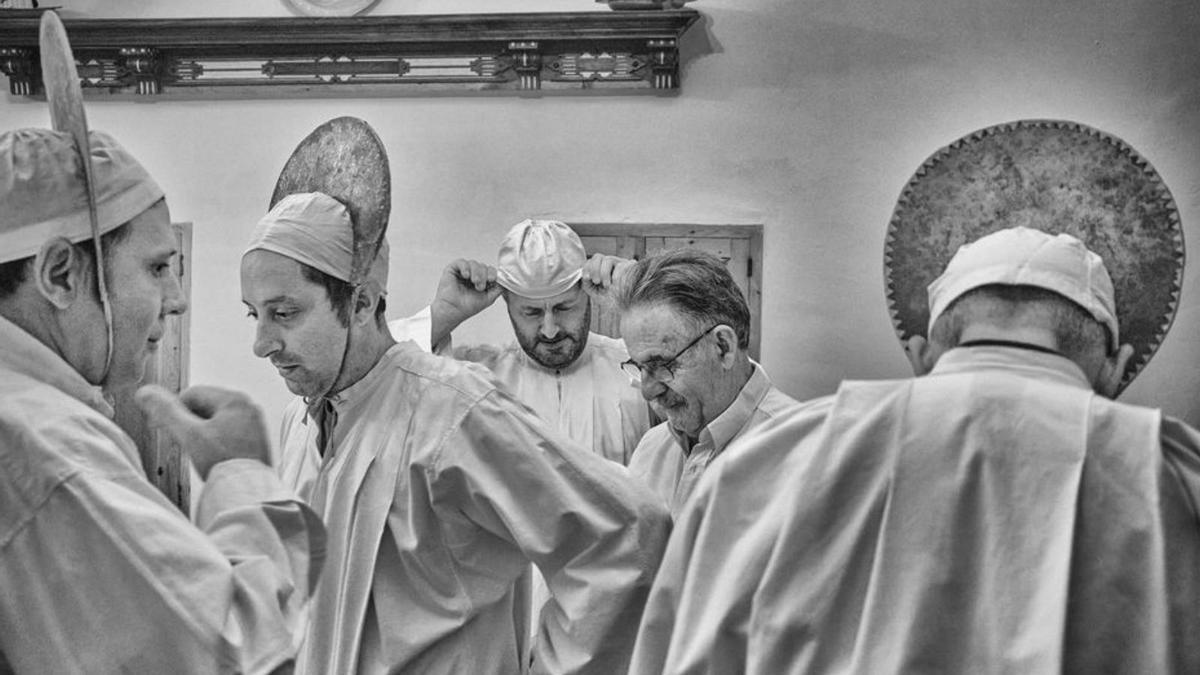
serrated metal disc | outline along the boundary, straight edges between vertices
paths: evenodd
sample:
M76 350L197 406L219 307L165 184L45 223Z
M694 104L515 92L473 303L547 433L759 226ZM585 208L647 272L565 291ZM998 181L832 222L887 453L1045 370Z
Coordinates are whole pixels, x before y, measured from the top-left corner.
M321 192L331 196L345 204L351 216L354 230L354 248L351 283L358 284L365 278L385 234L389 216L391 191L390 172L386 151L376 132L363 120L352 117L339 117L322 124L301 141L288 160L277 181L270 203L272 207L285 196L296 193Z
M1183 234L1178 212L1170 192L1150 163L1118 138L1082 124L1053 120L1023 120L978 130L937 151L919 167L902 192L887 230L884 259L886 295L894 326L901 341L927 333L929 314L927 286L941 273L960 245L1007 227L1024 226L1076 236L1103 259L1114 283L1121 342L1133 345L1134 354L1124 378L1122 389L1144 368L1161 343L1174 319L1181 289L1184 261Z

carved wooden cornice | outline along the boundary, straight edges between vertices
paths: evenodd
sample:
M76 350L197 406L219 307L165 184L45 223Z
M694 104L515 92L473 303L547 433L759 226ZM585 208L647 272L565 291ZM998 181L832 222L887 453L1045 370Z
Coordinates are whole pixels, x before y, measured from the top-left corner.
M399 95L430 92L507 90L521 92L595 89L669 91L679 87L678 40L700 15L692 9L652 11L376 16L329 18L78 19L64 21L74 50L85 95L179 98ZM0 71L9 77L12 95L41 96L36 18L0 19Z

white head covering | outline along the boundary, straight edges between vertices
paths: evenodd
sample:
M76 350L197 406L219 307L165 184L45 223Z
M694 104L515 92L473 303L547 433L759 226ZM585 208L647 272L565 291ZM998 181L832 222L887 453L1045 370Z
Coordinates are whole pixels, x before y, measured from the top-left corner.
M267 215L260 220L255 229L244 255L254 250L264 250L276 253L310 266L342 281L350 282L353 256L353 233L351 217L345 206L331 196L318 192L292 194L280 199ZM367 280L379 284L380 291L386 293L389 249L385 237L367 275Z
M60 236L74 243L93 238L79 153L69 133L28 127L0 134L0 264L35 255L47 239ZM164 193L135 158L106 133L92 130L89 135L99 227L102 234L122 226L163 198Z
M1086 248L1081 241L1067 234L1052 235L1032 228L1015 227L990 234L959 248L941 276L929 285L930 327L954 300L971 290L990 284L1034 286L1059 294L1088 311L1095 319L1109 328L1111 340L1110 348L1115 350L1119 343L1113 284L1101 258Z
M562 222L546 220L525 220L510 229L500 247L497 265L497 282L511 292L530 299L542 299L552 297L571 289L581 278L586 255L582 242L574 231Z

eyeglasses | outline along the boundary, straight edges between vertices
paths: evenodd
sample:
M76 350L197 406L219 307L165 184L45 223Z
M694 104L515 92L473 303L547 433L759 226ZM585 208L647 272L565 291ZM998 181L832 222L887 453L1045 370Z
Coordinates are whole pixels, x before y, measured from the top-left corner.
M706 335L721 324L715 324L700 334L670 358L664 361L657 361L647 364L639 364L631 358L621 364L621 368L632 377L641 377L643 373L647 376L663 384L671 382L675 378L674 364L681 356L695 345Z

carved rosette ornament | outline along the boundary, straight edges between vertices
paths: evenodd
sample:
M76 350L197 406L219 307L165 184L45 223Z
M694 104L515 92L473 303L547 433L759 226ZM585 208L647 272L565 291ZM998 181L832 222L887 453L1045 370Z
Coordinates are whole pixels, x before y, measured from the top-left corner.
M21 96L30 96L36 93L35 83L40 82L40 74L36 67L33 50L24 48L0 48L0 69L9 79L11 94Z
M673 89L677 87L678 63L677 39L653 39L648 41L649 58L652 75L652 86L656 89Z
M536 41L509 42L508 49L512 59L512 66L518 77L519 89L523 91L532 91L541 88L541 77L542 57L538 50L539 46Z
M1023 226L1075 236L1102 257L1114 283L1121 341L1135 348L1122 384L1123 389L1146 365L1166 335L1177 310L1184 266L1183 234L1176 205L1168 189L1150 163L1120 139L1090 127L1069 121L1029 120L1003 124L976 131L935 152L918 169L901 193L888 228L884 256L886 295L895 330L902 341L927 332L929 315L926 287L939 275L960 245L1003 228Z
M141 95L153 95L159 93L162 74L162 64L158 50L151 48L137 47L119 49L119 54L125 69L133 78L136 84L137 93Z

